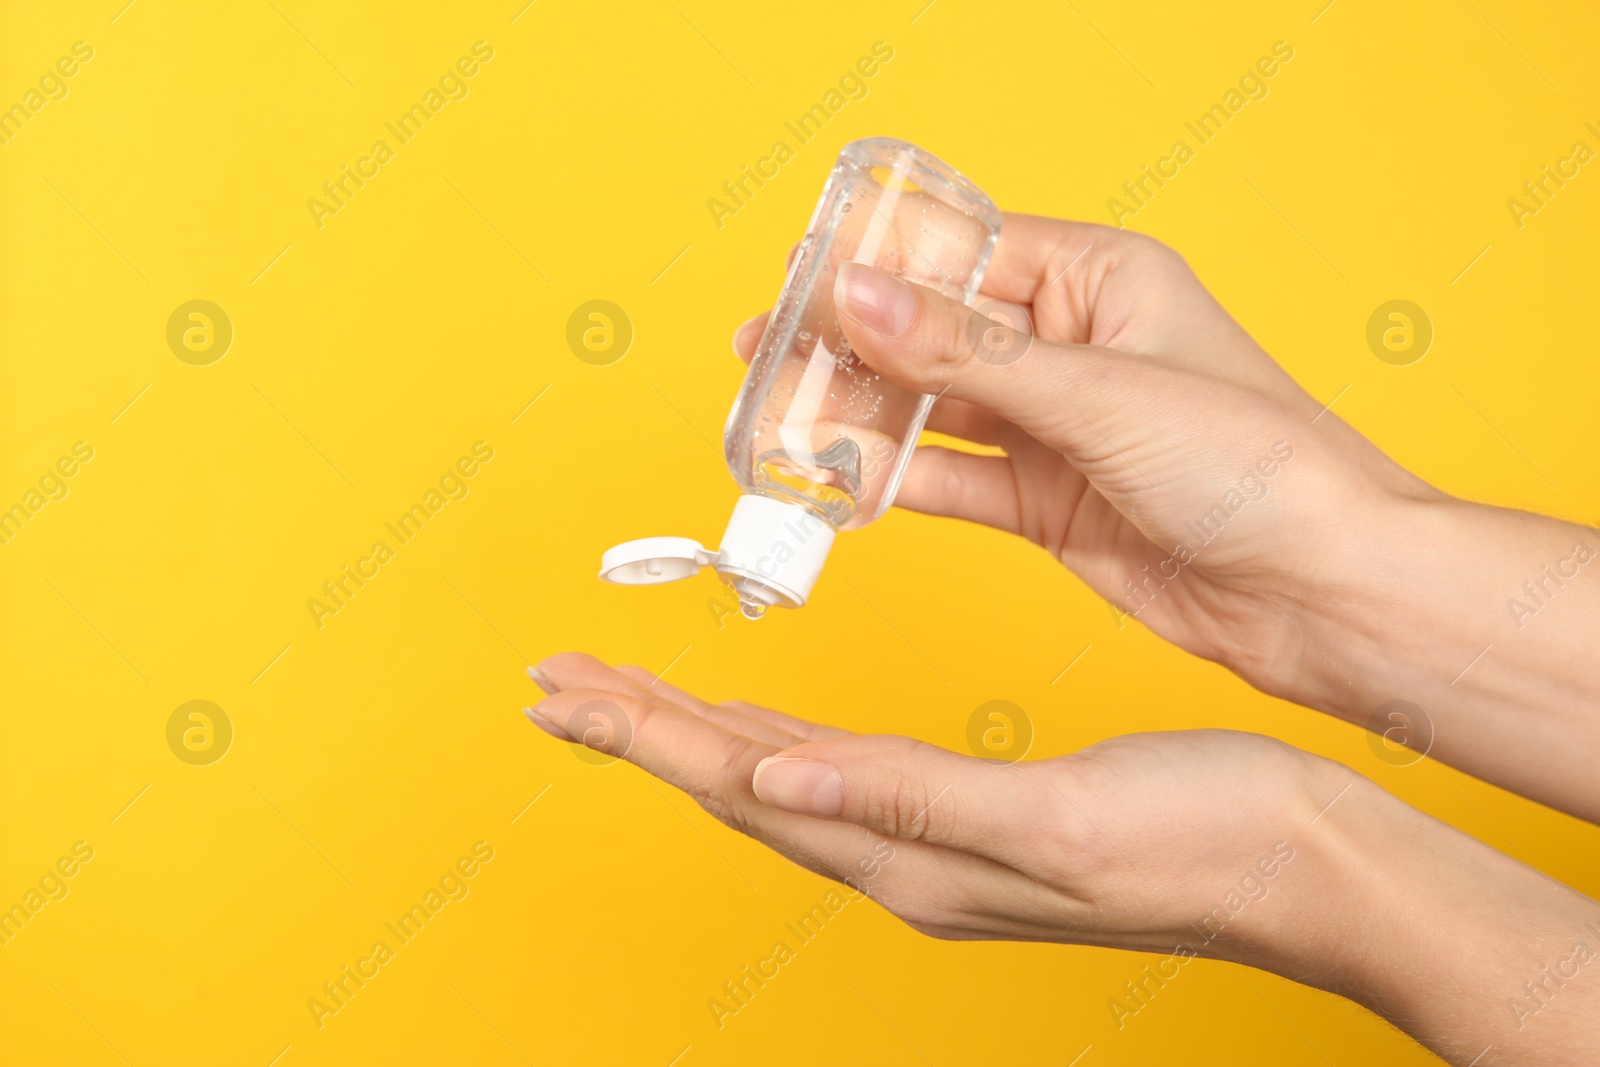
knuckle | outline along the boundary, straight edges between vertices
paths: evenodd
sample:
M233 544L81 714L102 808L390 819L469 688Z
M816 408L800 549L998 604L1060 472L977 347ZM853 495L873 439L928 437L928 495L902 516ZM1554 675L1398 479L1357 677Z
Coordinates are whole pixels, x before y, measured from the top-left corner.
M697 799L701 808L729 829L746 836L754 836L752 830L752 822L748 814L748 807L737 799L717 790L713 790L706 795Z
M959 514L965 514L969 487L964 468L954 464L945 464L942 469L937 489L938 497L949 505L949 510Z
M932 840L935 823L927 787L918 777L895 771L885 776L869 790L865 803L869 825L880 827L882 831L897 839L909 841Z
M706 811L725 825L741 833L749 834L751 826L750 782L756 755L751 741L740 736L730 735L723 742L715 770L690 790L690 795Z
M969 324L976 312L932 293L918 291L917 320L913 323L913 334L917 339L920 362L930 374L946 378L970 362L973 355L970 342L971 328Z
M1085 789L1081 777L1086 768L1084 755L1076 754L1039 762L1036 766L1061 784L1057 787L1044 790L1037 795L1037 809L1047 815L1035 861L1044 874L1063 885L1093 886L1104 884L1107 878L1125 872L1128 862L1096 827L1096 821L1087 809L1093 789Z
M901 809L901 787L897 779L872 786L863 803L866 824L896 839L905 839Z
M1041 278L1058 282L1068 276L1068 271L1087 257L1088 248L1075 241L1068 240L1064 234L1061 239L1057 240L1046 258ZM1097 236L1089 245L1109 243L1108 236Z
M1180 258L1174 249L1160 240L1145 234L1131 231L1124 231L1124 240L1129 251L1134 254L1155 260L1159 259Z
M1138 255L1167 278L1173 278L1193 275L1185 256L1174 248L1155 238L1140 234L1133 234L1133 247Z

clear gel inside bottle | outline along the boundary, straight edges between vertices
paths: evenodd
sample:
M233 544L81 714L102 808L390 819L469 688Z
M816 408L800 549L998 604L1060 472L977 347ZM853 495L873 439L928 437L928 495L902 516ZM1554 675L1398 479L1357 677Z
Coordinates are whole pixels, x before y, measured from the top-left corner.
M836 530L854 529L879 517L889 507L933 400L885 380L857 357L839 327L832 298L840 264L861 263L971 303L998 236L1001 217L991 200L961 175L913 145L889 139L871 139L847 144L833 170L759 345L725 431L725 451L734 477L743 489L808 506Z
M881 516L891 503L935 398L907 390L880 376L854 354L837 321L832 292L842 263L861 263L971 304L998 238L1001 216L991 200L958 172L911 144L881 137L847 144L833 168L726 424L724 452L742 495L715 554L684 538L653 538L616 547L603 560L602 578L632 584L671 580L710 564L737 593L744 616L755 619L772 606L797 607L805 602L836 532L855 529Z

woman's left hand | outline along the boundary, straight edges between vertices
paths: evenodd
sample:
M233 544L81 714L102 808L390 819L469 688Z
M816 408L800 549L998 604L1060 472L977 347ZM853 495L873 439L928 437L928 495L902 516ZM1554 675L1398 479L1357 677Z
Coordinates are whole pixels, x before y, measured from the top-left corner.
M1310 826L1321 808L1352 783L1374 787L1345 768L1261 735L1215 730L1129 735L1058 758L1011 764L962 755L906 737L857 735L742 702L710 704L634 668L614 669L589 656L570 652L547 659L537 670L554 694L528 711L548 733L620 756L684 791L720 820L805 866L868 894L915 928L938 937L1059 941L1171 952L1180 944L1227 958L1249 958L1278 942L1295 916L1286 904L1259 902L1320 881L1329 865L1311 854L1330 839Z

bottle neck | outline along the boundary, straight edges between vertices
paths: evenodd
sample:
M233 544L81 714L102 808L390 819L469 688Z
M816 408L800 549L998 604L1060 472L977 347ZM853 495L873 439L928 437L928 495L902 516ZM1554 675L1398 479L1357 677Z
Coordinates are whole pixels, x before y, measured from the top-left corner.
M714 567L739 593L743 605L798 607L804 604L821 571L835 536L835 530L810 506L755 493L746 493L739 498L722 539Z

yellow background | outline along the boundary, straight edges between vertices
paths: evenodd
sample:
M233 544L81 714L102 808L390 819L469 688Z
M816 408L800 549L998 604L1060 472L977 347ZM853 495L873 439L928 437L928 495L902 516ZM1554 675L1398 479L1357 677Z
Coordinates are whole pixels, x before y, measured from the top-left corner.
M79 839L96 855L0 954L0 1029L8 1063L641 1063L1053 1063L1430 1062L1409 1040L1339 999L1225 965L1195 962L1119 1033L1105 1004L1146 958L1099 949L931 942L868 904L851 905L720 1032L705 1003L829 888L625 765L591 767L527 725L527 661L570 647L650 667L711 698L741 697L861 729L910 733L959 750L972 709L1002 697L1030 711L1042 756L1124 732L1213 725L1268 732L1351 764L1424 809L1592 894L1600 832L1431 763L1386 767L1356 728L1266 698L1115 617L1035 548L987 530L898 512L840 541L810 607L753 624L714 625L711 578L643 591L595 581L600 550L630 536L677 533L715 541L735 492L713 446L743 370L728 350L732 327L770 302L838 146L862 135L911 139L966 172L1006 209L1090 219L1279 39L1296 51L1269 86L1130 223L1182 249L1225 306L1319 398L1392 453L1448 491L1593 521L1600 518L1593 313L1600 165L1593 163L1519 230L1505 202L1600 120L1591 6L1469 2L1204 5L716 2L373 4L104 2L7 6L0 32L0 104L20 98L79 39L96 54L0 153L0 499L9 507L78 439L96 454L1 553L0 903L10 904ZM496 849L470 888L319 1031L305 1004L479 839ZM469 488L320 631L305 604L480 439L496 450ZM479 39L496 51L455 101L320 230L305 205ZM895 56L748 206L716 228L704 204L881 39ZM580 363L564 342L568 314L591 298L616 301L635 324L633 348L611 367ZM1425 307L1437 333L1426 359L1393 368L1366 348L1368 314L1396 297ZM167 717L193 698L225 708L236 737L220 763L190 767L166 747ZM236 337L219 363L189 366L166 347L168 315L197 297L225 308Z

